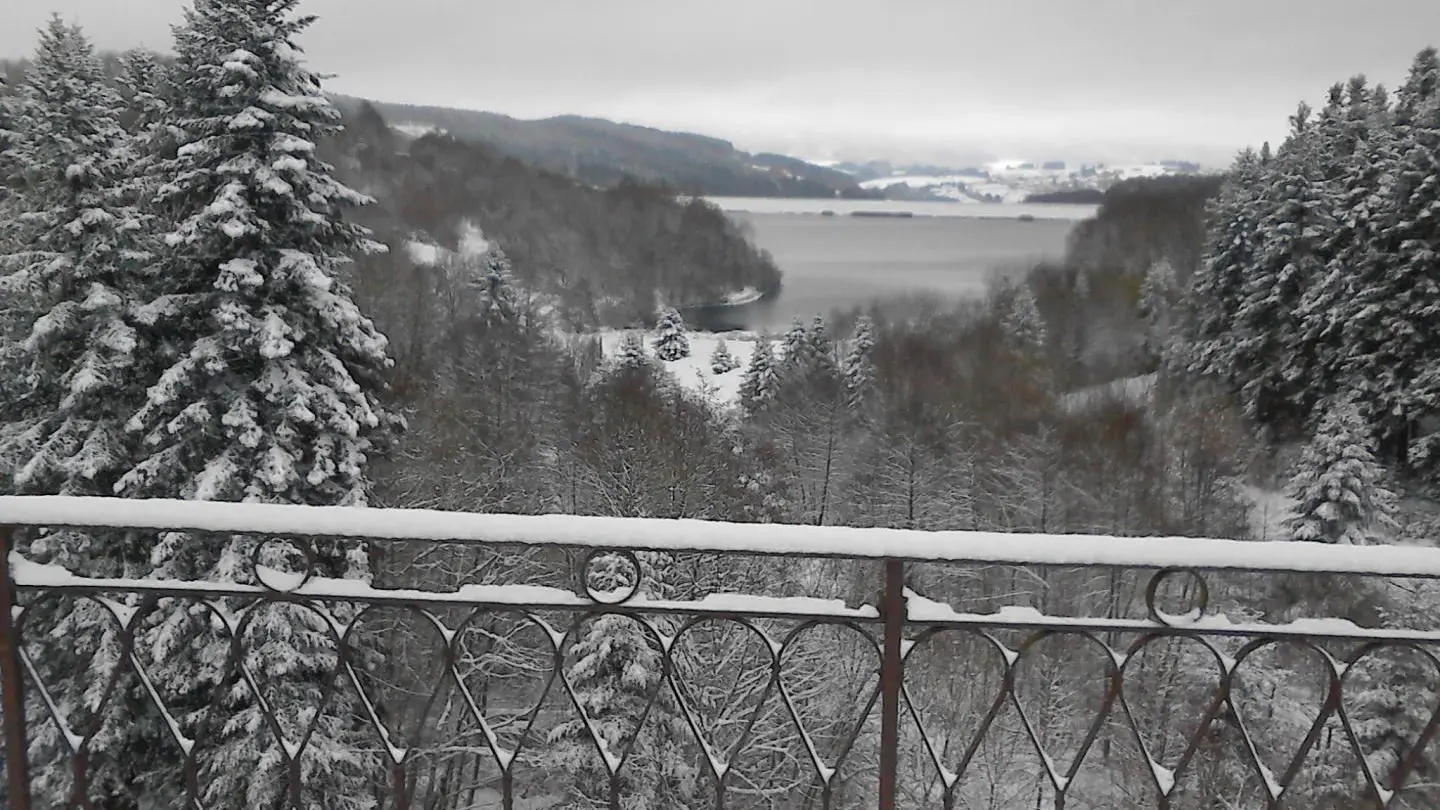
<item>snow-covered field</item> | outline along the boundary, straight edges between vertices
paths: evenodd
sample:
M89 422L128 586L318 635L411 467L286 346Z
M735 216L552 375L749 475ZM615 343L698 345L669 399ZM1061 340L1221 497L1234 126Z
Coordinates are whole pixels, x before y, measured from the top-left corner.
M435 133L444 134L444 130L433 125L411 122L404 122L397 124L392 124L391 128L403 135L412 138L419 138L431 133Z
M491 244L479 227L473 221L465 220L460 225L459 251L457 252L429 242L411 240L404 245L405 252L412 262L418 265L431 266L439 264L442 259L455 256L464 257L483 257L491 249Z
M940 185L953 184L969 186L988 183L988 178L971 175L960 175L904 175L883 177L861 182L860 187L868 189L882 189L901 184L914 188L923 188Z
M738 405L741 382L759 339L755 333L739 332L720 334L691 332L687 334L690 346L690 356L671 362L654 361L673 375L680 385L721 405ZM608 359L616 354L626 334L632 331L640 335L644 341L647 354L654 358L653 341L656 333L646 330L607 330L599 333L604 353ZM740 363L736 369L719 375L712 372L710 358L721 339L725 342L728 352Z
M1113 381L1068 392L1060 396L1060 407L1068 412L1072 412L1117 400L1133 404L1140 404L1149 398L1153 392L1159 376L1153 373L1143 375L1118 379Z

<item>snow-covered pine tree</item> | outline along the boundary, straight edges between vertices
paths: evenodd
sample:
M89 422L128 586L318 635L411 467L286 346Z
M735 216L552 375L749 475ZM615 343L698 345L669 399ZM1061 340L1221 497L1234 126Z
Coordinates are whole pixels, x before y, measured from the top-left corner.
M569 807L602 810L616 798L625 810L692 807L697 797L701 773L694 758L693 739L668 687L661 682L665 673L660 640L636 618L606 612L580 624L576 641L568 651L566 674L574 690L575 702L594 726L605 753L600 754L590 730L579 717L570 717L549 733L544 759L546 769L572 777ZM672 598L664 580L668 555L641 555L641 572L632 571L617 558L597 558L590 571L588 584L598 592L630 588L633 576L640 576L639 592L652 599ZM611 795L610 769L619 767L615 797ZM653 699L643 727L635 727Z
M19 100L8 85L0 84L0 279L12 272L18 255L27 241L21 234L20 166L19 155ZM23 328L27 327L26 308L20 306L15 294L0 284L0 404L14 398L19 381L15 377L9 351L19 343ZM0 481L8 477L4 470L0 470Z
M12 178L19 174L19 164L11 150L19 142L18 120L19 100L5 85L0 85L0 211L4 211L13 194L11 187ZM3 224L0 224L0 239L4 238Z
M1392 132L1377 121L1370 92L1361 76L1351 80L1347 90L1346 125L1341 147L1350 151L1344 155L1344 171L1334 184L1335 216L1321 249L1328 262L1324 272L1303 294L1297 312L1301 328L1295 350L1310 353L1315 391L1323 398L1346 388L1366 393L1360 401L1366 421L1373 424L1376 417L1370 407L1376 387L1373 373L1383 371L1351 359L1374 349L1375 320L1393 307L1394 301L1379 300L1374 296L1384 290L1388 264L1379 248L1379 236L1393 209L1391 190L1395 160Z
M1022 281L1013 289L1010 301L1003 318L1002 325L1008 346L1020 356L1032 360L1037 359L1044 350L1047 339L1047 328L1033 293L1028 284Z
M842 371L847 402L850 407L857 408L868 396L873 385L874 371L873 353L874 349L873 322L868 316L861 316L857 320L849 348L844 359Z
M10 272L7 257L15 253L24 242L20 235L18 217L20 210L19 190L21 185L19 151L20 142L19 121L20 100L6 85L0 85L0 277ZM0 328L4 325L9 309L8 298L0 297ZM0 339L4 338L6 332L0 331ZM5 383L0 381L0 393Z
M1241 304L1245 279L1253 269L1260 245L1259 194L1265 170L1260 153L1247 149L1238 154L1220 191L1208 207L1207 218L1210 223L1200 264L1193 274L1185 296L1181 320L1184 337L1184 353L1177 364L1187 372L1238 384L1232 369L1238 339L1233 325Z
M787 370L804 365L813 346L806 326L799 317L794 317L790 326L783 335L781 340L778 367Z
M1174 317L1174 310L1178 302L1179 294L1178 282L1173 264L1166 258L1162 257L1154 262L1148 269L1141 285L1139 307L1149 328L1147 344L1152 354L1157 358L1161 356L1171 335Z
M1376 308L1359 313L1368 329L1361 335L1363 343L1353 347L1355 366L1368 382L1380 433L1382 455L1408 468L1412 454L1428 465L1436 459L1440 435L1416 436L1422 421L1440 411L1440 313L1434 299L1440 284L1440 220L1434 213L1440 209L1440 98L1436 94L1436 53L1431 49L1422 53L1397 105L1397 133L1392 212L1377 242L1381 254L1357 296Z
M1243 406L1248 414L1264 425L1294 427L1307 416L1319 396L1310 357L1295 354L1303 330L1296 312L1306 288L1321 278L1327 261L1322 252L1324 238L1333 225L1333 201L1318 178L1318 155L1310 108L1302 103L1291 119L1291 135L1276 156L1261 195L1265 210L1260 222L1260 242L1253 270L1244 279L1234 325L1236 342L1233 363Z
M690 356L689 341L681 315L675 308L666 308L657 326L657 336L653 343L656 357L663 362L674 362Z
M10 354L17 395L5 403L5 425L0 431L0 457L16 492L79 495L107 494L132 461L132 441L124 429L128 409L143 402L143 351L133 321L133 306L143 296L153 257L136 247L146 223L135 207L136 190L127 175L129 140L118 119L123 102L105 81L100 63L84 33L54 17L41 32L38 52L20 92L19 119L25 131L12 152L24 171L23 192L16 198L26 244L4 257L3 289L25 314L26 332ZM77 535L54 534L33 551L58 564L85 567L91 552L63 549L62 536L81 543ZM105 573L118 576L120 568L106 566Z
M147 197L152 197L161 184L160 160L171 158L181 134L170 122L170 107L175 93L168 70L163 66L154 52L143 49L133 49L122 54L119 83L128 99L129 122L127 128L133 137L135 162L131 168L131 174L148 180Z
M1327 93L1325 106L1321 109L1312 124L1312 132L1316 180L1327 183L1338 180L1348 166L1349 149L1347 145L1348 116L1345 83L1337 82L1330 87Z
M757 339L739 391L741 404L747 413L754 414L762 410L774 397L776 385L776 362L772 345L773 341L768 334L762 334Z
M716 375L723 375L739 368L739 362L729 350L726 341L722 338L717 343L710 357L710 364L712 372Z
M1370 543L1381 529L1393 527L1394 496L1383 484L1383 469L1373 455L1373 439L1354 397L1345 397L1331 404L1321 417L1314 436L1304 449L1289 482L1287 493L1296 503L1287 522L1293 540L1360 545Z
M509 260L498 247L492 246L485 255L480 270L473 275L470 283L480 293L477 305L480 317L489 325L514 321L519 311L515 282Z
M616 355L615 362L618 367L637 369L649 367L650 361L645 349L644 342L638 333L630 332L623 336Z
M389 363L386 340L353 303L342 274L356 255L383 249L344 214L370 199L338 182L316 154L317 141L338 129L339 114L322 92L318 76L304 67L294 40L314 19L296 14L297 0L246 2L195 0L175 34L177 100L171 119L183 135L160 196L178 224L165 240L171 249L157 295L141 309L145 322L164 343L157 355L165 366L126 425L143 443L144 457L121 477L115 491L125 496L330 505L364 505L368 498L367 463L401 424L379 401ZM267 729L255 699L222 668L228 642L190 614L175 613L147 641L161 649L191 649L194 653L157 664L160 679L179 705L203 701L220 688L229 722L214 730L201 775L205 803L218 808L278 806L287 788L289 753ZM317 716L319 697L337 662L330 628L310 612L276 606L252 621L245 642L249 663L290 732ZM370 792L348 697L340 692L324 708L297 766L307 807L352 809L366 806ZM255 537L237 536L205 541L177 532L162 537L152 556L158 576L250 582ZM316 575L360 579L369 577L367 549L354 541L317 541L313 552Z
M130 144L119 118L124 103L109 86L91 44L80 30L53 16L40 33L37 51L13 108L17 129L9 156L24 174L7 216L19 228L0 250L0 291L7 312L0 425L0 490L22 494L106 496L133 460L135 443L125 430L127 415L144 400L143 379L153 372L133 320L133 306L143 298L152 260L138 239L149 225L135 207L136 189L129 176ZM121 646L113 619L91 601L66 605L43 601L27 620L38 638L65 639L64 648L51 647L36 662L65 716L76 720L94 708L105 685L94 673L115 665ZM124 532L51 531L22 540L27 556L91 576L138 576L148 570L146 552ZM133 802L134 766L152 753L129 749L149 720L144 714L121 717L124 700L113 700L103 728L92 743L91 799L104 795L120 803ZM49 723L38 725L32 740L39 766L35 775L35 793L61 804L69 798L72 772L57 730Z
M1407 143L1411 138L1410 127L1424 121L1427 109L1440 102L1440 52L1433 46L1422 49L1414 58L1405 82L1397 89L1394 107L1394 122L1397 132L1397 139Z
M833 365L835 351L828 324L823 315L817 314L813 319L806 333L806 341L808 345L808 354L813 362L824 364L828 363Z

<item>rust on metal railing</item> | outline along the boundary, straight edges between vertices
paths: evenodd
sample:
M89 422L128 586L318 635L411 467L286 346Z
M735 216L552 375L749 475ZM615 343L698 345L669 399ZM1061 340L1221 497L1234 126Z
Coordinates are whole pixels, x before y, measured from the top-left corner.
M881 702L881 731L879 765L879 810L895 810L898 794L899 748L899 724L904 677L902 644L906 617L904 586L904 562L900 560L887 560L884 564L884 586L880 601L883 624L881 673L880 678Z
M15 589L9 575L9 561L13 531L9 526L0 525L0 711L4 716L5 767L9 805L14 810L29 810L31 805L25 711L22 686L23 681L19 639L14 626Z

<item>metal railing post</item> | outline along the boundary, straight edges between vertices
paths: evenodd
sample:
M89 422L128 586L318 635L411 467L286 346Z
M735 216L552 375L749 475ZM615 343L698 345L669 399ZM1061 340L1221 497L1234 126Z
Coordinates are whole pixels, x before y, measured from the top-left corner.
M13 531L10 527L0 526L0 710L4 713L3 726L9 807L13 810L30 810L31 806L24 701L22 692L23 678L21 667L19 642L14 625L15 590L10 577L9 560Z
M902 640L906 614L904 591L904 562L897 559L886 559L884 565L884 588L882 593L880 609L883 625L883 642L880 678L881 702L881 733L879 759L879 810L893 810L897 805L900 701L903 684Z

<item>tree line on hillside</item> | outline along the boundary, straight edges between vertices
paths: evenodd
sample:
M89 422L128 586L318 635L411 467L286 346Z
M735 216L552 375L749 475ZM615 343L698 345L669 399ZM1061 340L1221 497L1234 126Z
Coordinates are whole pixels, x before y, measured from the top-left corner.
M521 120L496 113L338 98L347 111L366 105L377 106L382 114L399 122L430 126L463 141L481 143L497 152L572 178L584 184L607 188L632 180L672 188L685 195L824 198L880 198L880 193L863 189L855 177L841 171L774 154L750 154L721 139L578 116L561 116L538 120Z
M779 292L782 277L770 256L751 245L745 232L708 201L678 199L672 191L627 180L609 189L596 189L504 156L485 146L434 133L409 143L399 136L369 104L363 104L347 120L347 130L323 144L324 153L336 163L341 178L378 196L381 203L365 212L365 221L379 233L390 235L395 251L363 261L360 272L385 277L428 270L416 267L399 247L418 233L454 249L466 222L483 222L485 235L510 257L519 280L535 295L548 298L565 328L574 330L651 324L661 306L683 306L713 302L748 286L772 295Z

